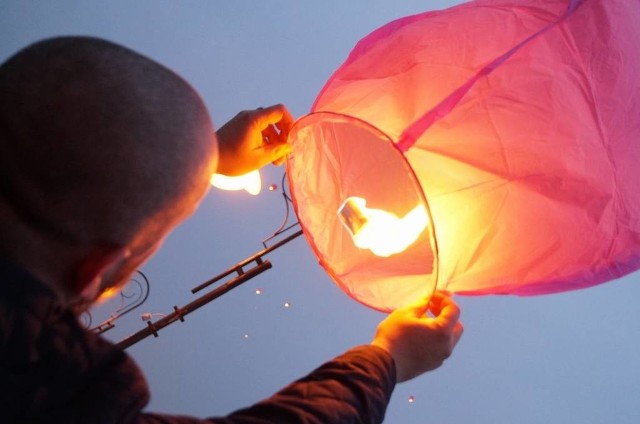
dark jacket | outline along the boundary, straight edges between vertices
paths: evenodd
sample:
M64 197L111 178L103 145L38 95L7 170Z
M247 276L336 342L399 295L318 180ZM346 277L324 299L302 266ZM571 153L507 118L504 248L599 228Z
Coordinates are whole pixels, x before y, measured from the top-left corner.
M384 350L371 346L357 347L321 366L310 374L286 387L271 397L251 407L237 411L226 417L203 419L141 412L149 400L147 384L139 368L127 354L102 338L82 328L73 314L61 306L52 291L21 269L0 258L0 388L0 423L78 423L87 424L110 423L319 423L381 423L395 383L395 367L392 359Z

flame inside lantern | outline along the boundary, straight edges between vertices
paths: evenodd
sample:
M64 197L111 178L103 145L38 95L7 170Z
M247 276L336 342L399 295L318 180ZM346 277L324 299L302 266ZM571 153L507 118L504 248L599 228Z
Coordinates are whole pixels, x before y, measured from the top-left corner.
M374 254L381 257L387 257L401 252L414 243L428 225L428 217L426 209L423 205L418 205L401 218L392 213L379 209L367 208L365 199L352 196L347 199L338 210L338 215L343 225L350 233L355 245L362 249L369 249Z
M259 194L261 190L261 179L259 171L256 170L239 176L232 177L219 174L213 174L210 181L213 186L220 189L232 191L237 190L244 190L253 195Z

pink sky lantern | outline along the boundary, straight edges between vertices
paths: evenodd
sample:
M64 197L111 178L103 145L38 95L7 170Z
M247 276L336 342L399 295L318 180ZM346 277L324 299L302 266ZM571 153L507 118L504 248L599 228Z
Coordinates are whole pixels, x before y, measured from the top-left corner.
M357 300L378 310L391 310L438 289L469 295L500 294L534 295L584 288L625 275L640 268L640 2L627 0L479 0L447 9L403 18L383 26L360 41L344 63L327 82L309 114L297 121L290 138L294 150L288 161L288 174L295 208L305 234L321 264L344 291Z

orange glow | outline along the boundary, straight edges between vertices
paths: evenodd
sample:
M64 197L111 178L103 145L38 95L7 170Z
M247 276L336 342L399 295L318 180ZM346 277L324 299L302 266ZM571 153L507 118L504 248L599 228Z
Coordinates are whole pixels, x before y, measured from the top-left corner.
M96 302L101 303L106 301L113 297L119 290L114 287L110 287L106 289L99 295L99 296Z
M367 208L365 199L358 197L349 197L338 210L338 214L342 223L351 235L355 245L362 249L369 249L374 254L381 257L387 257L402 252L417 240L428 224L428 217L426 209L423 205L418 205L403 217L399 218L393 213L378 209Z
M259 171L256 170L239 176L233 177L227 176L220 174L213 174L210 181L213 186L220 189L232 191L237 190L244 190L253 195L256 195L260 193L262 184Z

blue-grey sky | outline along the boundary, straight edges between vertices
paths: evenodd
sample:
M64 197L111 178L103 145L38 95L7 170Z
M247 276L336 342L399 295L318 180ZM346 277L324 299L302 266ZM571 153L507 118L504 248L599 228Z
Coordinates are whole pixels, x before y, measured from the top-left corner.
M387 423L582 423L637 424L640 420L640 322L637 303L640 299L640 276L636 274L588 290L531 298L506 297L458 298L466 331L454 355L440 369L397 387L387 413ZM38 1L4 0L0 3L0 61L27 44L47 36L67 34L96 35L124 44L155 59L180 73L202 94L218 127L240 110L282 102L298 117L306 113L326 79L342 62L356 41L377 27L396 18L431 9L447 7L456 1L325 0L321 2L286 0L260 1ZM383 315L358 304L339 291L317 263L307 243L301 237L269 256L274 268L161 332L159 338L142 341L129 350L147 374L152 393L151 410L204 416L225 414L261 399L352 346L368 342ZM255 198L245 193L213 191L205 198L198 212L167 239L165 245L143 269L153 284L150 298L142 308L117 322L107 336L117 341L144 326L139 313L165 313L194 299L189 289L262 248L260 241L277 228L285 210L279 194L265 190ZM272 167L263 172L264 184L279 183L284 169Z

